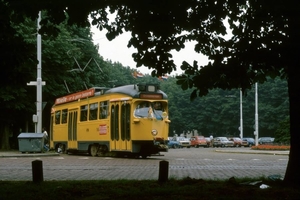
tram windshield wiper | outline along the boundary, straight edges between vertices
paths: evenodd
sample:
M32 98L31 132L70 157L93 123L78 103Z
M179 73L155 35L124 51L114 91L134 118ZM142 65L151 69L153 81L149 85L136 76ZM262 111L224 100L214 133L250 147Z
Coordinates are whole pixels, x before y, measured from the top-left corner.
M154 108L153 109L153 105L151 105L152 111L155 116L156 119L159 120L163 120L163 118L161 114L159 112L161 111L159 111Z
M156 117L156 119L161 120L163 120L163 118L161 114L159 114L161 113L155 110L154 113Z

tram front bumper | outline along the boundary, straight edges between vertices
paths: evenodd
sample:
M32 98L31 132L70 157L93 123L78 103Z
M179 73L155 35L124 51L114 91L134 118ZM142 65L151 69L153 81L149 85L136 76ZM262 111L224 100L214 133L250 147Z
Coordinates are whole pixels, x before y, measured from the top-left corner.
M158 146L158 150L161 152L168 152L168 146L166 145L161 144L159 145Z
M167 142L165 142L163 137L154 137L154 141L153 141L155 146L159 152L166 152L168 151L168 147L166 143Z

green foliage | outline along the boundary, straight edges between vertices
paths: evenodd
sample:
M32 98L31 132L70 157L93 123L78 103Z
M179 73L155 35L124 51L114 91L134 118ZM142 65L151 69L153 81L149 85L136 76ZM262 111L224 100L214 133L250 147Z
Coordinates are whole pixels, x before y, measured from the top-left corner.
M169 77L167 81L161 82L161 88L168 94L169 100L169 108L170 114L169 116L172 122L170 125L170 135L196 130L201 134L205 136L209 136L212 134L215 136L235 136L239 137L240 115L240 92L237 88L230 91L219 89L211 90L209 94L200 98L193 99L195 101L190 101L189 97L193 89L181 90L179 86L175 84L176 80L174 77ZM280 78L274 79L269 78L264 84L258 84L258 106L259 128L259 136L264 136L279 137L274 134L279 127L279 122L286 118L289 114L289 107L287 85L286 81L279 79ZM243 137L254 137L255 111L255 91L253 87L247 94L243 95L242 99L243 119Z
M289 118L288 118L284 119L284 120L280 122L279 127L275 132L275 141L273 142L277 143L286 144L290 144L290 122Z

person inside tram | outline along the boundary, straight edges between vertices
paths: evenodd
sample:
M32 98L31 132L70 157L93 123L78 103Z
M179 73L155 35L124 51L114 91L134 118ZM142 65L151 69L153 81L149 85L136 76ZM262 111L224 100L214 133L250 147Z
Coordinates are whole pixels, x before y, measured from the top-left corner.
M135 113L134 113L136 117L147 118L155 118L159 120L161 120L163 119L162 115L163 109L162 103L160 102L155 102L151 103L147 102L140 102L136 108Z
M135 110L134 115L135 113L135 116L144 118L147 117L149 108L148 102L143 102L139 103Z
M152 107L153 115L154 113L155 118L159 120L163 120L163 119L162 115L163 111L162 103L160 102L154 102L151 107Z
M155 110L162 110L162 107L160 102L155 102L153 107L154 107Z

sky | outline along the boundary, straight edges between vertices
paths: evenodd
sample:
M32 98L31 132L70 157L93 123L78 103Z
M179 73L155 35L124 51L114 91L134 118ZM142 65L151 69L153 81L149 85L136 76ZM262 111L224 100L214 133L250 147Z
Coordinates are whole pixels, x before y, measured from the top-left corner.
M136 65L131 56L136 50L133 48L127 48L127 44L130 38L130 33L124 33L111 41L107 40L105 35L107 31L99 31L94 25L91 30L93 34L93 40L95 45L99 45L99 54L106 60L110 60L113 62L120 62L123 66L132 68L144 74L150 74L153 69L151 71L147 67L143 67L135 68ZM177 66L177 71L171 73L171 75L181 74L182 72L180 66L183 61L187 61L188 63L192 64L194 60L198 61L198 65L204 65L208 63L208 59L201 54L197 54L194 50L194 43L189 42L185 44L185 48L179 52L175 51L175 50L171 52L173 56L174 61Z

